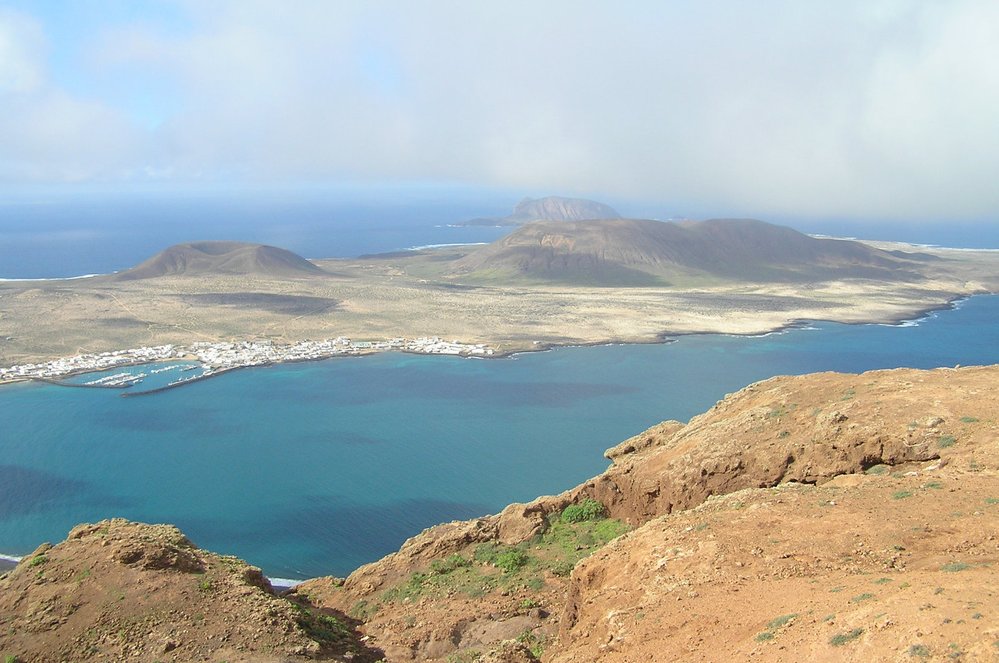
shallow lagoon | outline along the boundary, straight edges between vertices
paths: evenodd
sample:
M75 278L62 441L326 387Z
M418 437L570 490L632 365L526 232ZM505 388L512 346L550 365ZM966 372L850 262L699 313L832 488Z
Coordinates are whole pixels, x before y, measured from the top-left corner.
M507 503L566 489L606 468L601 451L663 419L689 419L728 393L767 376L827 370L855 371L902 366L926 367L999 363L999 296L975 297L952 310L933 314L914 326L817 324L763 337L685 336L669 344L573 348L487 360L393 354L241 370L143 398L122 398L116 389L74 389L49 385L14 385L0 390L0 552L25 554L44 540L59 541L74 524L113 516L177 524L200 546L246 558L272 575L293 578L345 573L398 547L405 538L434 523L495 512Z

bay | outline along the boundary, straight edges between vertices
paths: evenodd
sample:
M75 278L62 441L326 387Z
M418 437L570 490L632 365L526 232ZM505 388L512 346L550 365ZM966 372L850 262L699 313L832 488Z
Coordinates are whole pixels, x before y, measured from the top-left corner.
M500 359L481 360L394 354L242 370L144 398L120 398L116 390L21 384L0 388L0 552L25 555L43 541L60 541L74 524L115 516L177 525L200 546L245 558L275 576L293 578L346 573L397 548L408 537L437 522L495 512L508 503L567 489L606 468L602 450L664 419L689 419L732 391L769 376L827 370L856 371L904 366L923 368L999 362L999 296L979 296L905 326L818 324L761 337L691 335L667 344L567 348Z

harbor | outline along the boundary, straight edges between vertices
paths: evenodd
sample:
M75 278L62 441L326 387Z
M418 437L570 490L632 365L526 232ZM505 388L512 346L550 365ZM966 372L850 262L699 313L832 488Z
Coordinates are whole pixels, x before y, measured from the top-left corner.
M332 339L282 344L271 341L199 342L186 346L172 344L99 353L82 354L42 363L18 365L0 369L0 384L29 380L35 380L63 386L86 388L120 389L128 396L155 393L205 379L233 369L281 363L311 361L348 356L359 356L377 352L396 351L423 354L488 357L495 355L495 351L484 344L470 344L433 337L410 339L400 337L378 341L357 341L342 336ZM157 363L170 362L144 372L123 371L119 369ZM158 384L152 388L135 391L124 391L143 384L146 379L155 376ZM72 378L104 371L109 374L81 381ZM176 372L180 376L163 384L161 378L166 372Z

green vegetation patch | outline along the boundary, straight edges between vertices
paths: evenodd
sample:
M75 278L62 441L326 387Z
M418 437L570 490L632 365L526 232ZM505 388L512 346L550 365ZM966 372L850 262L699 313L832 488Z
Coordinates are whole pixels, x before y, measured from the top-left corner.
M478 597L497 588L537 590L544 588L544 572L563 577L568 576L577 562L629 529L627 525L606 517L606 506L595 500L588 499L569 506L560 513L550 515L544 532L529 541L513 546L493 542L477 545L470 557L455 554L432 562L429 569L413 573L408 579L385 592L381 597L386 601L402 601L423 596L443 596L453 592Z
M834 635L829 641L832 646L841 646L859 638L863 634L864 630L861 628L856 628L847 632Z
M576 523L603 519L606 515L606 507L600 502L590 498L586 498L580 503L567 506L562 512L559 519L563 523Z
M858 603L866 601L874 598L874 594L868 593L863 593L853 597L850 600L851 603Z
M39 566L46 563L48 560L47 556L43 553L35 556L30 560L28 566L33 567Z
M754 639L758 642L762 642L769 641L774 639L774 633L769 631L765 631L756 635Z
M929 658L931 654L930 650L927 646L920 644L912 644L908 650L908 654L910 657L921 658Z
M971 416L963 416L960 418L960 422L965 423L976 423L980 420L978 418Z
M966 570L972 567L971 565L963 562L951 562L946 564L941 567L941 571L948 572L958 572Z
M336 616L314 611L292 602L292 605L297 612L296 621L309 638L327 646L345 647L349 650L357 649L353 632L345 622Z
M956 439L952 436L948 435L944 435L939 438L938 443L938 447L943 448L947 448L952 446L956 443Z
M892 497L897 500L905 499L913 495L912 491L902 490L894 493Z
M865 474L870 475L885 475L889 473L891 469L889 465L883 464L877 464L870 467L865 470Z
M989 497L984 500L985 504L990 505L994 505L999 504L999 498L998 498Z
M786 625L798 616L798 613L791 613L783 615L777 617L768 622L767 627L768 630L776 630Z
M893 582L893 579L888 577L883 577L874 581L874 584L879 584L877 585L885 584Z
M527 629L516 637L517 642L527 645L534 657L539 658L543 655L547 642L547 638L542 634L540 635L529 629Z

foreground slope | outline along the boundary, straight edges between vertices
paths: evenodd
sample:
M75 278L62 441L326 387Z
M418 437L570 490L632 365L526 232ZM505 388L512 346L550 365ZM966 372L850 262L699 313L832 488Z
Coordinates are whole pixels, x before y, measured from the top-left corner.
M574 283L612 285L666 285L687 282L735 279L762 282L792 282L846 278L881 279L891 281L913 280L915 266L928 257L923 255L891 253L856 241L814 238L789 228L749 219L714 219L703 221L670 222L630 219L608 219L570 222L539 221L530 223L457 261L453 274L474 279L501 279L522 278Z
M211 661L377 660L380 655L363 647L345 619L276 597L260 570L237 559L199 550L174 527L133 523L118 519L73 528L66 541L55 546L43 545L0 580L0 655L23 663L84 660Z
M437 526L406 542L399 552L359 569L344 581L317 579L299 589L317 601L366 618L363 630L393 660L433 660L488 651L507 638L529 645L546 661L729 660L924 660L960 652L973 658L990 655L999 636L999 593L988 580L999 557L999 399L994 394L999 367L920 371L904 369L852 375L830 373L768 379L728 397L687 424L668 421L607 451L614 464L603 474L566 493L507 508L501 515ZM592 504L597 499L607 510L584 528L565 524L566 507ZM601 549L602 535L629 526L636 528Z

